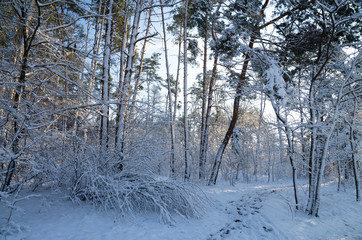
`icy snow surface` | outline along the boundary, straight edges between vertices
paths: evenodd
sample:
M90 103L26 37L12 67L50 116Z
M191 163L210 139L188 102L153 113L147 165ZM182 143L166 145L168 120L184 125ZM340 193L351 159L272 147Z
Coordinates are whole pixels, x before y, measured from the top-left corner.
M58 194L42 192L40 197L25 200L16 204L23 211L15 211L11 219L17 224L18 230L8 236L0 235L0 239L14 239L39 240L43 239L58 240L113 240L117 239L126 240L148 240L227 239L340 239L362 239L362 204L355 202L353 188L343 189L337 193L335 184L323 185L320 214L319 218L311 217L301 211L295 211L293 207L293 198L291 186L284 182L267 184L238 184L234 186L223 184L203 188L212 203L202 219L185 219L175 216L177 222L176 226L171 226L160 223L157 215L148 213L136 213L132 216L118 217L115 213L96 210L85 203L77 204ZM305 204L307 188L300 185L299 194L301 202ZM8 214L8 210L0 205L0 215L2 225Z

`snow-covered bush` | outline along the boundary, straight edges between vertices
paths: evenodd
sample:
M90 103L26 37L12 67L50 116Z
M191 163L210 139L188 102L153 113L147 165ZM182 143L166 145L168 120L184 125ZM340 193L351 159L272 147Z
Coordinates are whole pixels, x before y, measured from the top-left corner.
M159 214L160 221L164 223L171 224L175 222L172 215L177 214L183 217L188 218L193 217L197 218L202 216L204 212L205 206L208 202L206 197L200 189L191 184L177 181L162 177L146 172L141 172L138 168L133 169L131 164L124 163L122 172L116 165L112 165L110 160L105 168L100 160L93 159L88 159L88 162L82 162L83 166L78 172L79 176L75 183L74 183L71 196L73 200L85 200L91 202L92 204L105 210L118 210L123 217L136 212L155 212Z

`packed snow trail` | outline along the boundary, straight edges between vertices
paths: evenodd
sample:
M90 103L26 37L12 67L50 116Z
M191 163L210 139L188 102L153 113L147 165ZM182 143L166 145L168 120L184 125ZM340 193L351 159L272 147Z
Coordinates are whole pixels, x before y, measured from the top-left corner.
M227 206L225 207L225 211L229 214L232 221L218 230L216 233L211 234L208 238L208 240L228 239L287 239L271 222L262 215L260 213L264 200L277 190L263 189L253 192L249 192L243 195L239 200L233 201L229 201Z

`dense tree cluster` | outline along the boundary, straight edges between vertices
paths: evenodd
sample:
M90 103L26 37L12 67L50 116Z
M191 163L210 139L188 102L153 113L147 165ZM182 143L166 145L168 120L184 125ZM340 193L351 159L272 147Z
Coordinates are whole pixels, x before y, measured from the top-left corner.
M291 177L294 187L295 207L317 217L320 203L320 187L326 177L338 179L338 183L354 185L356 190L356 200L360 201L361 147L362 58L361 53L361 5L358 1L346 0L275 1L263 0L244 1L196 0L176 1L126 0L1 0L0 5L0 132L0 192L15 193L23 187L56 186L68 192L72 198L93 201L107 208L158 209L167 223L171 221L169 212L175 209L185 216L199 215L200 200L196 193L177 180L184 179L187 183L215 184L219 176L233 184L237 181L257 181L262 178L272 181L279 177ZM307 203L299 203L297 178L305 178L309 187ZM199 65L200 73L196 79L190 79L188 65ZM169 59L177 51L176 64ZM181 208L185 203L190 209Z

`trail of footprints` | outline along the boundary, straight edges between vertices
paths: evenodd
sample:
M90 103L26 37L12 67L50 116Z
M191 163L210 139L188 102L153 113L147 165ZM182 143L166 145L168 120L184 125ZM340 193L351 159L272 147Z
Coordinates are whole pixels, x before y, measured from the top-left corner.
M225 208L225 211L229 214L235 216L233 221L229 223L225 226L220 229L215 233L211 234L207 239L209 240L224 239L230 237L231 235L235 236L239 233L247 233L255 230L255 227L252 228L253 223L262 224L258 227L261 232L268 233L273 233L273 228L263 221L261 216L259 216L260 210L263 206L263 200L265 200L267 195L275 191L266 190L262 192L258 192L250 196L244 195L240 200L236 201L230 201L230 207Z

